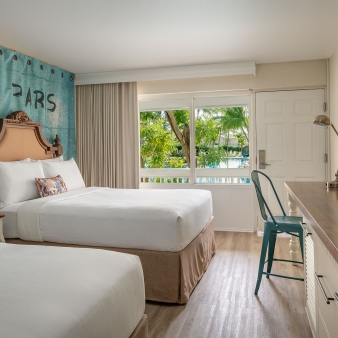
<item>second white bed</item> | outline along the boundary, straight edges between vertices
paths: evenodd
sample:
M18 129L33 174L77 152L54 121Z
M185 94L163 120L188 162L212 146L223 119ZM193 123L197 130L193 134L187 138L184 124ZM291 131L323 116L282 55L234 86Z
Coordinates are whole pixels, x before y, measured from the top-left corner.
M0 301L0 338L45 338L62 337L66 338L107 337L129 337L142 318L145 307L145 300L143 274L140 259L136 256L103 250L17 245L0 243L0 268L1 274Z

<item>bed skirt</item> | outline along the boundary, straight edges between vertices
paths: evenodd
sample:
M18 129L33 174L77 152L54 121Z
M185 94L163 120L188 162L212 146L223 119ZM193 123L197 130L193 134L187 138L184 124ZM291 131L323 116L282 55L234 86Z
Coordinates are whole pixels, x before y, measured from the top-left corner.
M208 267L211 259L215 252L215 247L213 217L209 221L206 226L189 245L182 250L178 252L157 251L149 250L88 246L65 244L46 242L37 242L25 241L18 239L7 239L6 242L16 244L25 244L53 246L82 247L103 249L132 254L139 256L142 264L145 282L145 289L146 299L152 301L183 304L187 302L192 292Z
M147 316L148 315L144 314L139 323L136 327L132 334L128 337L131 338L148 338L148 327Z

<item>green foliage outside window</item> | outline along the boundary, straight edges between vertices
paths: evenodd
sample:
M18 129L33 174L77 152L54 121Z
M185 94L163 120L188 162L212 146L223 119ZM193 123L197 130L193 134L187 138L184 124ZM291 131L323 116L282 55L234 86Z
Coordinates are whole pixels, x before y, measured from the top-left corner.
M142 168L181 168L190 167L190 114L188 110L166 110L168 111L142 112L140 118L140 136L141 148L140 155ZM196 110L195 129L195 141L196 149L197 167L218 167L221 162L225 162L230 151L241 151L244 145L248 144L248 113L246 108L240 107L228 108L202 109ZM230 130L237 139L239 147L228 146Z
M142 116L140 123L140 129L141 147L140 149L141 167L156 168L162 168L166 166L170 168L183 168L185 162L178 151L177 146L179 143L171 131L165 128L165 120L159 116L157 119L147 113L147 116Z

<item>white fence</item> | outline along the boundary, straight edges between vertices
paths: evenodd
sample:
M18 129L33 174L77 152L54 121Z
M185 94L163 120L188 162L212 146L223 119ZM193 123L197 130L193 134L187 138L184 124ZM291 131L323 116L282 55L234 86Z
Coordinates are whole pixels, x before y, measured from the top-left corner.
M196 169L196 181L191 175L190 168L178 169L165 168L161 169L146 169L142 168L140 171L141 185L146 184L187 184L191 183L202 184L250 184L250 172L248 168L232 169L233 168Z

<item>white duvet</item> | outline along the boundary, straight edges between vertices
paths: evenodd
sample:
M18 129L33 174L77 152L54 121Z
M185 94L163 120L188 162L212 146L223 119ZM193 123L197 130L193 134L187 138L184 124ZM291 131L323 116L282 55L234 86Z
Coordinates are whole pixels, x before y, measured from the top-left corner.
M19 237L24 240L43 241L84 245L145 249L150 250L177 252L185 248L204 228L212 216L212 200L210 191L200 190L149 190L127 189L93 188L84 188L58 195L25 202L18 209L17 219Z
M0 338L82 338L129 337L139 322L144 312L145 306L145 297L142 267L139 258L136 256L103 250L37 246L29 246L0 243Z

